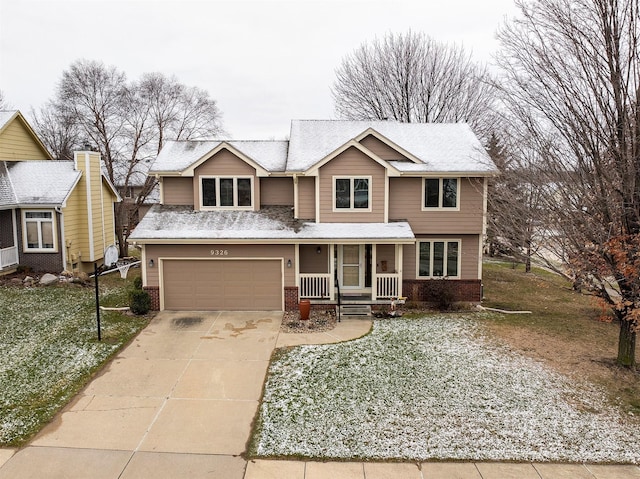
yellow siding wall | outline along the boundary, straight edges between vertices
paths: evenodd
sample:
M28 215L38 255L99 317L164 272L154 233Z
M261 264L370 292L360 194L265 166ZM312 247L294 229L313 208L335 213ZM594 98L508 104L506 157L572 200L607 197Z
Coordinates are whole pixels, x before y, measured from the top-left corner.
M112 191L102 179L100 168L100 157L98 153L77 152L75 157L77 169L84 173L69 198L63 211L64 219L65 244L67 259L67 268L71 268L76 263L79 270L89 271L93 269L93 262L103 258L105 247L116 242L115 232L114 203L116 198ZM86 171L86 154L90 155L89 175ZM93 235L93 257L90 246L90 228ZM88 203L87 188L90 188L91 209ZM92 225L88 224L91 217Z
M50 158L46 151L43 150L40 145L34 138L27 126L25 125L20 117L17 117L7 125L0 135L0 160L45 160Z

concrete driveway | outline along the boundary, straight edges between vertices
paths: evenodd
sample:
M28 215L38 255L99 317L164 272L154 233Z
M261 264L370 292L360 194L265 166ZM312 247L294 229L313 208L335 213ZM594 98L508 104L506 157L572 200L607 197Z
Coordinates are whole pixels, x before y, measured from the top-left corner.
M252 421L256 413L269 360L277 341L282 313L254 312L233 313L161 312L149 326L40 433L29 446L19 451L0 468L0 478L76 477L80 478L207 477L243 478L246 464L239 455L244 452Z

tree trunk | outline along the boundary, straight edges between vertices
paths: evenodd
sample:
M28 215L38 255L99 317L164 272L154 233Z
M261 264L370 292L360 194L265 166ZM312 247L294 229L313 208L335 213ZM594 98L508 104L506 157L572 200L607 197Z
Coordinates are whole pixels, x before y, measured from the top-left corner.
M618 345L618 352L617 363L622 366L633 368L635 367L635 356L636 336L636 332L634 329L634 325L631 321L621 320L620 323L620 329Z
M126 210L124 202L120 202L115 205L115 225L117 240L118 240L119 254L120 257L124 257L128 256L128 245L126 241L123 227L127 224L123 220L123 214L125 214Z

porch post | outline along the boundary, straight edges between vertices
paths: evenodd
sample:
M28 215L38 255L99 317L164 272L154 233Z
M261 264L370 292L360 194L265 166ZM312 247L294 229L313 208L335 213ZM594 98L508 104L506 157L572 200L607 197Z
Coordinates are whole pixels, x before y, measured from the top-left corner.
M397 292L398 296L403 296L402 292L403 286L403 250L404 244L396 244L396 255L395 253L396 261L396 271L398 274L398 290Z
M297 286L298 296L298 301L300 301L301 293L300 273L299 262L300 258L299 249L299 243L294 244L294 263L295 285Z
M328 256L329 260L330 284L330 300L333 301L335 300L335 245L332 243L328 243L329 252L330 252Z
M373 301L377 300L378 293L377 288L377 244L372 244L372 257L371 259L372 263L371 267L372 277L372 299Z

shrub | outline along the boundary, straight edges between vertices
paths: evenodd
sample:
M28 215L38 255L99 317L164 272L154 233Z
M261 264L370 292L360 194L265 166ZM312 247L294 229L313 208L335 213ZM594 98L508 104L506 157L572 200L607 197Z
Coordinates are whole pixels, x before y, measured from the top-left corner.
M139 290L141 291L143 286L142 279L140 276L136 276L133 281L133 287L135 290Z
M145 291L141 289L133 289L129 294L129 306L131 311L135 314L140 315L147 314L151 307L151 299L149 294Z

